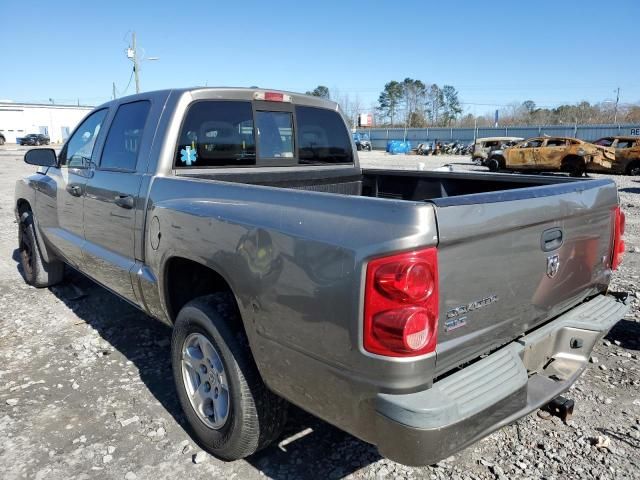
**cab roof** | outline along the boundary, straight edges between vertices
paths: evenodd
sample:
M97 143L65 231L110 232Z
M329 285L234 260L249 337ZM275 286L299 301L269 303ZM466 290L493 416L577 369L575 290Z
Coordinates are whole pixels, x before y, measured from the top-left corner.
M339 105L334 101L305 94L281 90L261 88L227 87L191 87L185 88L170 89L144 92L116 99L99 106L102 107L108 106L114 103L124 103L161 96L167 97L170 95L190 95L195 99L261 101L270 101L256 98L256 94L278 94L289 98L281 103L287 103L324 108L339 111ZM280 103L275 101L272 103Z

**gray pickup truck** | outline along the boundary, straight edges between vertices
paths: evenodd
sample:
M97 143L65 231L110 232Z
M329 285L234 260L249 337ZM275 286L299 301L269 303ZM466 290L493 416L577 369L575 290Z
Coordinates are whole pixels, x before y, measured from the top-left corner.
M214 454L227 460L241 458L269 445L281 434L289 402L376 446L386 457L410 465L433 464L551 401L574 382L586 366L594 344L623 316L627 308L619 296L608 293L608 285L624 251L624 218L613 181L478 173L362 170L348 128L335 102L297 94L253 89L201 88L152 92L116 100L96 108L78 126L58 155L51 149L30 149L24 160L40 169L17 183L15 205L19 228L19 249L26 281L39 288L61 282L66 263L152 316L173 326L172 361L176 391L194 436Z

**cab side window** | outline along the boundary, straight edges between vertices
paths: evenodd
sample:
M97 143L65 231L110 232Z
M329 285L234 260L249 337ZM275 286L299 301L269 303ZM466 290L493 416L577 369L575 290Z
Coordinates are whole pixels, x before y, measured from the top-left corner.
M121 105L118 109L108 132L100 163L100 169L113 170L135 171L142 135L150 108L150 101L139 101Z
M67 143L63 149L60 156L60 165L72 168L88 168L92 158L94 147L102 125L108 111L108 109L103 109L92 113L89 117L87 117L77 129Z

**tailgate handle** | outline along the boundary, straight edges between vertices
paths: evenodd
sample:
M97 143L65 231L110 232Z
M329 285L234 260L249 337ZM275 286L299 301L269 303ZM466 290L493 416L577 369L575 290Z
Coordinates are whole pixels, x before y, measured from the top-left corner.
M558 248L562 245L563 241L563 234L561 228L553 228L543 232L541 242L541 246L542 250L546 252L554 250Z

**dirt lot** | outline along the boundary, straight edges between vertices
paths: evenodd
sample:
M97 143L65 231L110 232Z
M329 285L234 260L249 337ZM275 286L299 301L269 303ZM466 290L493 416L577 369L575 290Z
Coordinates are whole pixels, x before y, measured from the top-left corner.
M196 465L192 456L201 450L189 436L174 392L169 361L169 330L77 273L70 272L65 285L40 291L23 284L16 262L17 229L12 206L14 181L34 169L22 163L22 151L0 146L0 374L0 478L74 479L113 478L121 479L208 478L397 478L640 478L640 279L640 178L615 177L627 217L627 253L622 267L616 275L613 288L632 292L632 310L596 348L591 366L567 395L576 400L575 417L566 425L556 418L544 420L534 413L434 467L410 468L380 458L376 449L296 409L279 444L244 461L226 463L209 456ZM480 169L461 157L409 157L372 152L361 155L366 167L418 168L420 162L428 169L451 163L454 169Z

